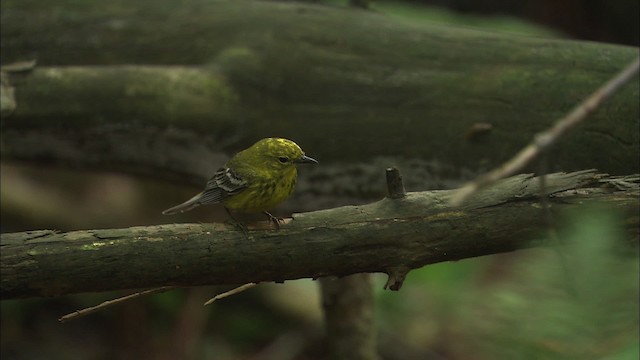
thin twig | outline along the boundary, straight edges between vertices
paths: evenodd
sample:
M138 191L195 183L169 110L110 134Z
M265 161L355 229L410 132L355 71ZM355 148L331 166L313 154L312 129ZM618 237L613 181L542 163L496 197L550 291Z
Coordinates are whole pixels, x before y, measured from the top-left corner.
M497 168L479 177L460 188L450 201L452 206L458 206L475 193L481 189L491 185L501 179L512 175L527 165L534 159L553 145L569 130L582 121L585 117L596 109L601 103L612 95L627 82L638 73L640 65L640 58L638 58L623 70L580 103L569 113L563 118L556 122L554 126L544 132L537 134L532 142L518 153L514 157Z
M164 292L170 290L177 288L173 286L165 286L134 293L129 295L106 301L98 305L91 307L75 311L75 312L65 315L59 318L59 322L65 322L71 320L94 313L103 309L106 307L118 304L139 297L152 294Z
M235 294L246 290L256 286L257 285L259 284L256 283L249 283L242 285L226 292L219 294L205 302L204 305L205 306L209 305L214 302L218 300Z

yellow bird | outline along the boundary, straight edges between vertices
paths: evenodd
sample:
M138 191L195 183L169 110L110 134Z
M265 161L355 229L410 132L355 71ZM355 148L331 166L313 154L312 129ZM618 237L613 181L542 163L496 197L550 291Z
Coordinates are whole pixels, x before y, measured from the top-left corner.
M281 138L265 138L235 155L210 178L202 192L183 203L163 211L165 215L186 212L200 205L221 203L233 219L229 209L245 213L263 212L278 226L278 220L267 211L288 198L293 191L297 178L297 164L309 163L318 164L316 160L305 155L301 148L293 141Z

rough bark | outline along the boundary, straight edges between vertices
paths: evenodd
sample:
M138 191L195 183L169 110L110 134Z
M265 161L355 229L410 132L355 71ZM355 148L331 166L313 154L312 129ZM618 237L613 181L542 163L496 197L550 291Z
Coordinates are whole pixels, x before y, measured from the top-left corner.
M410 193L402 199L384 199L376 203L298 214L278 231L259 229L250 232L248 237L231 225L219 224L182 224L60 233L49 230L4 234L0 238L0 294L3 299L34 296L52 296L72 293L172 285L185 286L212 284L233 284L346 275L365 272L381 272L394 273L397 268L413 269L429 264L503 252L545 244L545 218L538 200L539 182L530 175L521 175L509 179L480 193L463 207L451 208L446 205L453 191ZM580 208L589 202L602 203L621 213L622 227L629 231L631 239L638 238L638 188L625 191L598 188L575 190L587 186L598 186L602 183L618 184L591 171L549 175L545 186L555 213Z

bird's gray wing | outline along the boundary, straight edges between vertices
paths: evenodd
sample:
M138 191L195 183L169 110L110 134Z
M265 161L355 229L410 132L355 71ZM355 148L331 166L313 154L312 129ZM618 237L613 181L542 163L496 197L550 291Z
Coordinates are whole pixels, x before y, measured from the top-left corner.
M247 187L247 182L238 175L237 172L229 168L221 168L213 175L206 185L199 200L200 204L218 203L222 201L226 198L243 190Z
M244 189L248 186L246 181L239 176L236 171L228 168L221 168L215 173L207 183L204 190L190 199L183 203L163 211L163 214L168 215L185 212L204 204L220 203L229 196L236 194Z

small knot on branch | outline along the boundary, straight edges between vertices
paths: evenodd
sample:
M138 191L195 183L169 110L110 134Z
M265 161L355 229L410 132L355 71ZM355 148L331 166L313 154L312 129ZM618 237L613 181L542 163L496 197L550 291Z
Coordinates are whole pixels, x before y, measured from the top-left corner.
M398 169L394 167L386 168L386 180L388 193L387 196L388 198L393 199L403 198L406 194L402 178Z
M406 276L410 270L410 268L403 266L399 266L397 267L391 267L386 270L387 276L388 274L388 279L385 285L384 284L384 289L389 289L393 291L398 291L402 286Z
M478 122L469 127L465 134L466 141L476 141L486 136L491 133L493 129L493 125L489 123Z

